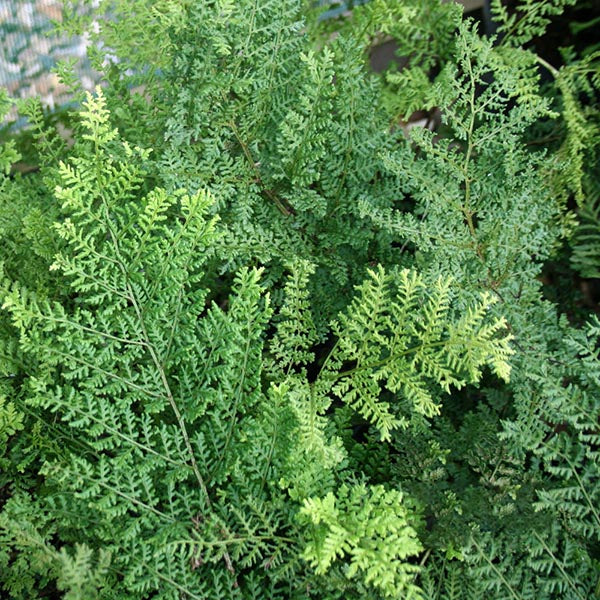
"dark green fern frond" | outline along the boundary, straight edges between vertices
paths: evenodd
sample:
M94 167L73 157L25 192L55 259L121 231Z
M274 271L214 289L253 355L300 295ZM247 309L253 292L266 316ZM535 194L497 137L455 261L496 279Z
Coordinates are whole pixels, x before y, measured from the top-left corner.
M589 183L586 203L578 210L579 223L570 242L572 248L571 263L576 270L585 278L600 278L600 185Z
M508 43L515 46L522 46L536 36L543 34L551 18L561 14L567 6L574 5L576 0L520 0L509 8L500 0L491 0L491 11L503 43Z

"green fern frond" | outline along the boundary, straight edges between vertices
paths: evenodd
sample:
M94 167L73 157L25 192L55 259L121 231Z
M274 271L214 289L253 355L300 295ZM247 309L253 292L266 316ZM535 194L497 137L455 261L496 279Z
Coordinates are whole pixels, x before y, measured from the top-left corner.
M7 439L19 431L23 429L23 414L18 411L13 402L8 401L4 396L0 396L0 457L3 456Z
M386 274L381 266L377 271L370 271L370 276L358 290L358 294L346 313L333 325L338 341L327 360L315 385L323 393L332 393L353 407L380 430L382 439L388 439L393 429L407 424L412 412L430 417L439 412L430 390L431 384L438 385L448 393L451 386L459 388L479 380L483 365L490 365L498 376L507 379L510 372L508 360L513 351L509 346L510 336L502 333L505 325L502 319L484 323L484 318L493 301L486 294L457 320L449 313L451 281L439 279L429 286L423 278L414 271L404 270L396 274ZM399 396L399 406L390 406L389 402L380 400L381 385Z
M500 0L491 0L491 10L494 20L498 25L498 32L502 37L503 42L518 46L525 44L536 36L543 34L551 18L561 14L565 8L574 4L576 0L521 0L509 10Z
M192 515L218 505L207 486L224 485L233 469L231 448L238 442L238 420L255 408L261 396L262 335L270 315L268 300L259 283L260 270L242 269L234 281L227 313L215 305L206 313L206 289L202 287L201 266L215 238L215 219L206 217L212 198L205 190L192 195L155 189L144 196L139 190L142 174L133 161L145 154L118 142L100 95L96 100L89 96L85 123L90 133L74 159L61 167L61 184L56 189L67 217L56 226L66 248L55 259L53 269L78 299L77 303L50 301L16 284L6 290L2 304L20 333L20 350L27 356L37 357L35 374L27 379L26 404L42 414L56 414L58 449L45 452L45 463L40 472L53 492L47 509L59 516L65 531L86 531L85 538L113 553L117 568L127 571L125 587L130 593L161 589L177 567L180 588L167 586L166 598L176 590L195 590L184 553L167 542L189 535ZM72 562L64 555L65 577L87 558L82 554ZM80 580L70 578L76 590Z
M314 274L315 266L303 260L296 260L289 265L290 271L290 276L284 288L284 303L280 311L276 329L276 333L270 344L278 369L283 372L288 372L295 366L307 365L315 358L311 348L317 341L316 331L312 317L309 290L308 285L310 276Z
M600 196L590 196L586 203L582 206L578 212L580 222L576 229L570 242L573 252L571 259L571 263L576 270L584 277L591 278L600 278Z
M0 148L0 174L5 176L9 175L12 165L19 160L21 156L16 147L16 142L13 140L2 141ZM9 111L12 104L9 98L6 90L2 88L0 91L0 123L4 120L5 116Z
M360 484L351 487L344 485L340 487L336 494L330 493L323 498L317 497L306 499L298 517L309 529L309 538L303 556L315 569L317 573L325 574L335 562L347 558L348 563L344 571L347 578L354 578L360 573L366 583L380 590L385 597L395 597L400 593L406 598L422 598L421 591L413 582L415 575L420 569L406 560L423 550L412 524L418 519L413 508L399 491L387 491L381 486L367 486Z

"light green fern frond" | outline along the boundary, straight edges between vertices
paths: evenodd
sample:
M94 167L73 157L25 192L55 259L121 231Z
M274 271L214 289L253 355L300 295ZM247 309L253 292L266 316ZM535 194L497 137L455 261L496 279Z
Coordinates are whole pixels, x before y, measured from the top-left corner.
M19 412L15 406L14 402L8 401L4 396L0 395L0 460L3 455L6 448L6 443L9 437L23 429L23 414Z
M486 294L456 320L450 309L452 281L440 279L429 285L417 272L406 270L388 275L380 266L358 289L358 294L347 311L334 325L333 330L338 340L322 369L315 386L324 393L331 393L350 405L380 430L382 439L388 439L393 428L407 425L412 413L430 417L438 413L439 406L434 399L432 384L449 392L451 387L459 388L479 380L483 365L490 365L499 377L507 379L510 372L508 360L513 351L509 347L510 336L503 332L505 324L500 318L488 322L485 315L494 300ZM382 387L397 395L398 405L380 399Z
M0 144L0 174L7 176L9 173L12 166L20 157L20 155L16 148L16 144L14 140L8 140ZM0 88L0 123L4 120L5 116L8 112L12 104L8 96L7 92L4 88Z
M287 372L294 366L306 365L314 359L314 354L310 349L317 341L317 336L311 312L311 305L308 285L310 276L314 274L315 266L304 260L298 259L289 264L290 276L284 287L284 303L280 311L275 334L270 344L270 348L274 356L278 369Z
M576 270L584 277L589 278L596 278L600 277L600 197L591 197L587 203L578 211L580 222L576 229L570 242L573 252L571 258L571 263Z
M296 433L298 444L294 454L289 456L289 467L283 482L293 498L300 499L332 487L335 481L335 473L347 457L340 438L332 434L330 421L325 415L330 400L317 394L315 388L306 382L291 380L293 387L289 388L288 396L296 421Z
M305 500L299 516L300 520L309 527L308 541L303 556L315 569L317 573L325 574L336 561L347 559L348 563L344 569L346 577L351 578L360 575L366 583L380 590L385 597L397 597L400 593L403 598L417 599L422 597L419 588L413 582L419 567L408 561L422 550L414 525L418 518L413 507L399 491L387 490L382 486L368 486L359 484L352 486L342 485L335 494L330 492L324 498L314 497Z

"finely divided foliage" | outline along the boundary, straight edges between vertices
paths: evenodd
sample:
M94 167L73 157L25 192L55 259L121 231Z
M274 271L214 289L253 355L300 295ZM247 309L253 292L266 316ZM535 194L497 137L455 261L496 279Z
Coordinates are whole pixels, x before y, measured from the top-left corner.
M598 96L597 54L570 55L559 70L523 46L570 2L527 0L513 10L493 1L500 36L484 40L455 5L428 2L372 0L346 20L322 23L301 1L139 2L100 3L114 12L92 34L121 59L106 69L106 83L69 115L74 144L63 142L34 100L20 105L32 126L28 150L39 170L20 176L18 138L0 148L0 587L10 598L238 598L587 599L599 594L600 478L598 319L574 327L542 294L541 267L572 231L573 264L587 275L597 274L595 176L585 169L599 136L590 107ZM384 35L398 36L408 63L377 78L364 67L369 45ZM438 132L416 129L406 136L397 123L416 108L438 107L444 120ZM554 120L561 123L562 137L554 150L539 151L531 133ZM540 92L540 64L554 75L554 96ZM585 224L580 230L568 208L571 196L579 202ZM72 15L64 28L87 27L86 21ZM0 112L11 105L3 93Z

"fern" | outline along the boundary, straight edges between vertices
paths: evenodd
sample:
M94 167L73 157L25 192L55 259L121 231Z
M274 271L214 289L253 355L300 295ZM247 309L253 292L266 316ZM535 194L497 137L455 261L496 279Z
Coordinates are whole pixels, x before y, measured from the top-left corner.
M287 372L294 366L306 365L314 360L314 354L310 350L317 340L316 331L311 312L310 298L308 286L309 278L314 272L314 266L306 261L298 260L290 265L291 272L289 281L284 288L284 304L280 311L280 320L277 326L277 331L271 343L271 349L275 358L276 365Z
M12 164L16 162L21 158L16 148L16 144L14 140L8 140L7 142L3 143L0 152L0 170L5 176L9 174ZM11 107L11 103L8 97L6 90L2 89L0 92L0 119L3 121Z
M338 26L341 32L351 30L353 36L360 36L372 45L392 39L397 46L396 53L400 67L394 61L381 75L384 84L382 91L383 106L393 123L406 119L415 111L430 107L430 90L435 71L449 59L453 51L455 29L460 22L462 8L456 3L442 3L437 0L393 2L386 0L371 0L362 6L354 7L352 19ZM323 22L322 28L327 28L327 22Z
M14 403L15 402L7 401L5 397L0 396L0 457L3 457L7 447L7 442L9 438L24 429L23 418L23 414L19 412Z
M575 0L549 0L542 2L534 0L522 0L511 10L502 4L502 0L491 0L491 12L498 25L498 33L503 37L503 42L518 46L525 44L533 38L542 34L545 30L552 16L560 15L567 6L575 4Z
M324 498L312 498L306 500L300 512L301 518L312 525L312 540L304 551L304 558L313 564L317 573L326 573L333 562L346 556L350 559L344 574L350 579L360 572L367 583L373 582L386 598L400 594L407 598L421 598L419 589L412 582L418 568L403 560L418 553L422 548L418 541L416 532L409 522L416 517L411 515L401 492L387 491L381 486L366 488L363 484L350 487L342 486L335 495L330 493Z
M584 205L581 207L578 214L580 221L579 225L575 231L571 243L573 251L571 258L571 262L573 266L583 277L592 278L598 278L600 275L600 219L599 210L597 206L597 195L591 195Z
M597 95L600 90L600 80L598 76L600 53L595 51L579 61L568 64L558 71L546 64L556 79L556 84L562 96L564 121L567 129L567 134L557 157L565 161L564 174L565 184L568 190L574 194L579 205L583 204L585 196L584 187L584 181L586 177L586 164L588 160L594 160L595 150L598 143L599 131L597 120L593 116L593 112L585 109L580 99L586 96L597 103Z
M18 598L304 598L591 598L598 593L598 322L580 325L549 301L543 268L570 236L575 269L594 275L595 179L590 167L597 153L597 53L564 50L562 67L535 55L529 42L570 2L522 1L513 13L494 3L501 35L486 40L455 3L374 0L354 8L352 17L321 22L304 1L132 2L68 3L62 30L91 29L91 39L114 54L107 65L98 46L90 54L105 76L102 88L86 96L63 64L60 74L82 105L49 117L36 100L18 103L31 128L0 149L0 452L0 584L5 594ZM366 65L371 44L396 36L405 66L372 76ZM442 121L436 131L401 126L411 110L435 108ZM68 126L73 144L62 139L57 122ZM533 136L550 128L557 144ZM19 174L21 159L37 169ZM578 230L571 201L580 202ZM555 80L541 86L542 68Z
M479 380L482 366L488 363L500 377L508 378L510 368L507 361L512 351L509 346L510 336L497 337L505 323L501 320L484 324L484 316L492 301L490 297L483 297L478 305L469 308L462 317L454 321L450 314L450 281L437 280L429 289L422 278L406 269L395 275L387 275L382 268L370 273L371 278L362 285L348 312L332 327L339 340L323 367L315 385L317 389L329 392L351 405L380 430L382 439L388 439L393 428L409 425L408 415L434 416L440 411L430 392L430 382L434 382L447 392L453 387L459 388ZM392 409L388 403L379 401L380 381L391 392L400 396L400 406ZM348 364L356 365L351 368L343 368Z
M215 353L203 380L208 387L202 403L192 390L198 380L192 376L199 358L209 354L210 337L204 338L197 325L197 315L204 311L206 293L198 285L201 275L191 257L204 250L214 237L214 222L202 219L210 200L208 194L170 196L157 189L138 202L135 193L140 181L140 170L118 161L118 153L128 157L144 154L123 144L111 155L109 147L116 142L116 133L109 128L101 94L95 99L89 97L84 118L89 129L83 147L94 149L89 158L79 157L61 167L62 184L56 192L70 216L56 227L69 250L58 255L53 265L79 294L80 302L72 308L40 299L16 286L3 299L19 332L22 351L44 357L28 384L27 405L59 414L59 430L66 441L71 428L79 438L47 457L42 470L55 494L47 509L63 514L63 529L79 528L78 520L62 512L63 506L85 522L93 513L96 525L88 529L88 537L124 559L121 569L137 554L140 558L128 567L131 591L163 588L166 565L172 562L186 569L186 561L166 550L148 552L148 546L135 549L143 539L167 540L182 530L178 522L191 524L189 516L178 519L175 515L199 513L211 505L204 469L210 465L214 481L223 481L224 459L234 433L235 416L252 406L256 353L261 347L249 344L254 330L259 331L266 306L256 308L257 273L241 274L228 318L215 307L210 322L221 321L221 336L230 336L229 357ZM206 430L191 429L201 415L206 425L224 408L230 416L221 420L227 431L218 448L206 448ZM230 370L230 378L211 384L217 372ZM129 522L117 536L112 525L116 520ZM190 480L199 491L177 487ZM77 445L87 448L81 457L75 451ZM195 457L199 451L208 454L202 462ZM134 573L147 577L135 583ZM175 227L164 228L169 220ZM209 325L205 335L214 333Z

